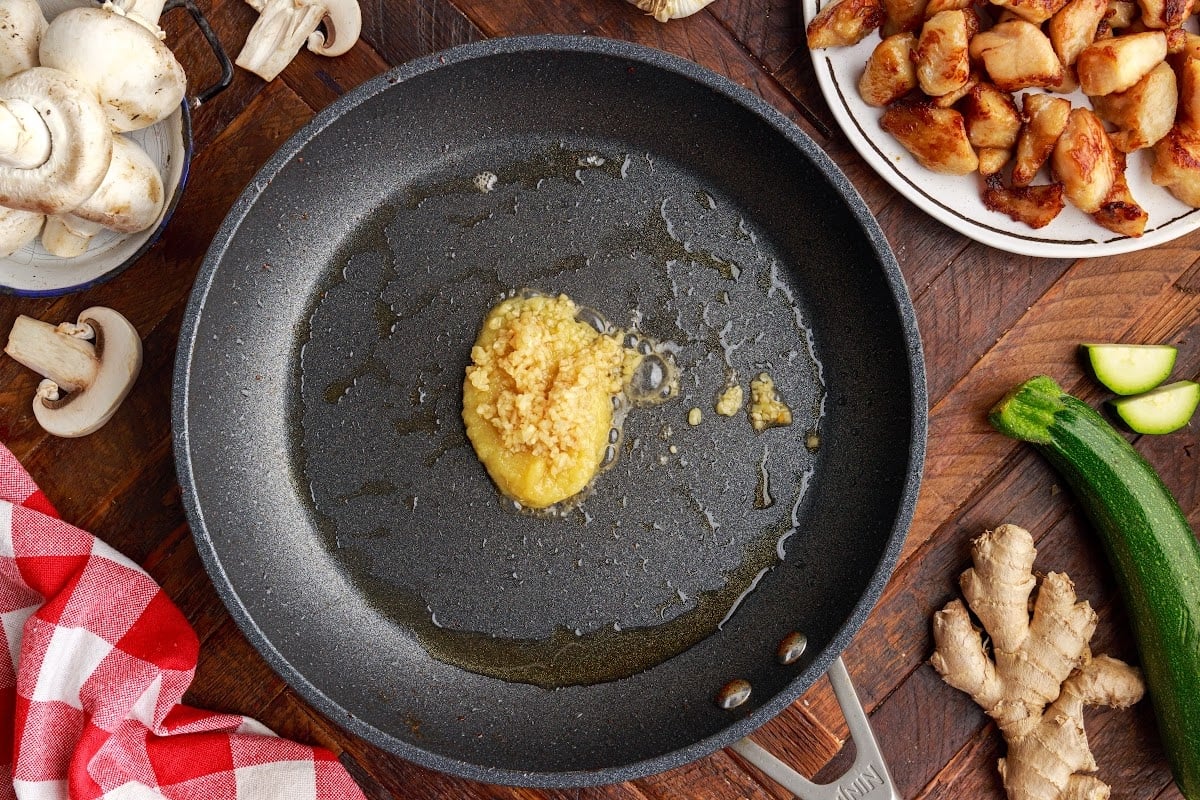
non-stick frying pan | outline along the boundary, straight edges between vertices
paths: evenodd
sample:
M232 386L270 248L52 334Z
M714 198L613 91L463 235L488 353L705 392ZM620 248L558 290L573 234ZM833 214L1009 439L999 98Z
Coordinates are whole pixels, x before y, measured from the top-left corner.
M926 413L922 359L913 313L894 259L865 205L829 159L786 119L745 91L687 61L631 45L589 38L536 37L474 44L401 67L339 100L284 146L238 200L210 249L187 311L177 362L174 413L178 470L199 550L230 612L275 669L314 705L359 736L423 765L489 782L562 786L612 782L665 770L732 743L784 708L830 666L879 597L911 518L923 455ZM478 327L491 304L516 290L565 294L679 367L680 394L662 405L630 411L614 461L582 504L557 516L524 514L501 499L463 435L460 385ZM769 373L794 414L792 425L754 433L743 410L729 418L713 412L719 392ZM747 701L727 709L714 699L738 678L751 688ZM808 641L798 661L780 663L779 643Z

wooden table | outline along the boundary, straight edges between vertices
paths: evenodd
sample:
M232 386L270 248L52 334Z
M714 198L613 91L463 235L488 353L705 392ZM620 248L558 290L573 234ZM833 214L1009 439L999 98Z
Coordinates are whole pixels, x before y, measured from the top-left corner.
M187 527L173 466L169 410L172 364L185 301L208 244L234 198L276 148L337 96L393 65L457 44L489 37L546 32L598 35L639 42L690 58L761 95L814 137L846 172L876 214L898 257L915 303L925 346L931 413L927 466L916 517L897 570L881 601L844 656L904 798L1003 797L994 764L1003 747L997 731L967 697L945 686L930 666L930 615L956 594L955 577L968 564L968 540L980 530L1009 520L1030 528L1038 541L1040 571L1067 571L1101 615L1093 649L1135 659L1128 623L1095 538L1047 466L1030 450L990 431L983 413L1008 386L1035 373L1047 372L1090 401L1103 397L1082 371L1074 348L1081 341L1169 342L1181 347L1176 376L1200 373L1200 336L1193 336L1200 313L1200 232L1138 255L1073 262L1016 257L971 242L928 218L883 183L848 146L816 89L797 0L719 0L694 17L661 25L620 0L374 0L363 4L363 40L345 57L327 60L305 52L270 85L239 69L231 87L195 114L197 152L188 189L162 241L119 278L80 295L50 300L0 299L0 331L7 332L18 312L58 322L95 303L126 313L145 339L145 368L131 396L108 427L82 441L50 438L35 424L28 406L38 377L6 358L0 360L0 438L23 461L67 519L93 532L144 566L179 603L203 641L200 664L189 703L256 716L282 734L336 751L370 798L603 798L618 800L781 798L787 795L730 752L720 752L679 770L617 786L564 792L485 786L427 771L374 748L329 723L280 680L242 637L204 573ZM1116 798L1177 798L1146 702L1129 711L1088 711L1089 738ZM847 760L844 725L825 679L755 735L806 773L829 779ZM1135 446L1157 466L1195 525L1200 519L1200 435L1195 427L1169 436L1139 438ZM236 54L257 15L243 0L198 0L228 49ZM168 38L196 86L208 83L217 71L196 29L172 16Z

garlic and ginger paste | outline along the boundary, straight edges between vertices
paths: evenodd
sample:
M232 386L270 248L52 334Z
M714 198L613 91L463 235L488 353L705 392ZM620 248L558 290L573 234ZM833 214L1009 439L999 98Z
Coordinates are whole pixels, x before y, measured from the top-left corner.
M621 392L627 352L616 336L603 333L577 319L578 307L569 297L533 295L512 297L496 305L487 316L471 352L472 364L466 368L463 414L467 435L493 481L504 494L527 508L541 509L575 496L587 486L602 466L614 422L614 398Z
M792 411L781 399L776 392L773 380L768 373L763 372L751 381L751 402L747 412L754 429L759 432L772 427L787 426L792 424Z

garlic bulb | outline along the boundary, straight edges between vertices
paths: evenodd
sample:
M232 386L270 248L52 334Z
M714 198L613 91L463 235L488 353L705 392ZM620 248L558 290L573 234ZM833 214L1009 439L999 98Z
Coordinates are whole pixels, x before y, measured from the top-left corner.
M656 21L663 22L688 16L699 11L714 0L626 0L641 10L655 17Z

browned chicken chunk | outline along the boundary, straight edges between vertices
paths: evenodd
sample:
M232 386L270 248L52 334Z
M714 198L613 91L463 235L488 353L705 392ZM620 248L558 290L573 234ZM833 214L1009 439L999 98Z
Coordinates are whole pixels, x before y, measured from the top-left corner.
M966 94L983 80L983 76L978 71L972 71L966 82L959 89L941 96L932 98L932 103L936 106L942 108L950 108L957 104Z
M1102 95L1128 90L1167 56L1167 43L1165 34L1160 31L1138 32L1096 42L1083 49L1075 62L1081 87L1085 94L1092 96Z
M1021 108L1025 113L1025 124L1016 138L1016 162L1013 166L1013 186L1029 186L1053 150L1054 146L1067 123L1067 116L1070 112L1070 101L1048 95L1021 95Z
M1178 122L1196 130L1200 130L1200 57L1189 57L1181 63L1179 71L1179 92L1177 114Z
M1141 9L1141 21L1149 28L1158 29L1178 28L1192 12L1193 0L1136 0Z
M1109 135L1115 147L1125 153L1152 145L1165 135L1174 124L1179 97L1175 71L1164 60L1128 90L1091 98L1093 108L1099 117L1118 128Z
M1200 132L1186 125L1177 125L1153 146L1154 162L1151 174L1152 183L1167 188L1177 199L1190 206L1200 208Z
M983 204L990 210L1006 214L1015 221L1022 222L1036 229L1049 224L1061 211L1065 206L1062 185L1057 183L1045 185L1017 187L1004 187L999 175L988 176L983 194Z
M959 10L947 10L939 13L925 23L921 30L914 53L918 83L923 92L933 98L956 91L966 83L970 73L970 61L968 51L968 29L966 12Z
M1054 15L1068 0L991 0L995 4L1001 6L1027 21L1039 25Z
M1132 23L1138 11L1137 4L1132 0L1108 0L1108 9L1105 15L1104 19L1110 28L1119 30L1129 27Z
M912 58L912 53L916 40L912 32L896 33L884 39L876 46L868 60L858 84L859 94L867 104L877 107L883 107L899 99L917 87L916 67Z
M1056 143L1051 158L1052 171L1055 178L1063 184L1065 195L1070 202L1084 212L1090 214L1098 210L1111 191L1116 175L1116 153L1100 120L1089 108L1075 108L1070 112L1066 126Z
M972 8L972 0L930 0L926 5L924 15L926 19L930 19L938 13L947 10L966 10Z
M885 17L880 0L834 0L819 11L807 26L807 41L810 48L815 49L856 44L869 33L879 27Z
M997 86L1007 92L1030 87L1047 87L1059 84L1063 79L1064 70L1049 40L1036 25L1020 20L1016 20L996 25L978 34L971 40L969 49L971 57L982 61L988 75Z
M1109 10L1109 0L1070 0L1048 23L1047 32L1056 54L1065 66L1073 66L1080 52L1095 40L1098 26Z
M975 148L995 148L1010 150L1015 146L1021 125L1021 118L1010 94L999 89L994 85L986 82L979 84L967 94L963 101L962 109L970 142Z
M1000 148L989 148L985 147L978 149L977 155L979 161L978 172L985 177L998 173L1007 163L1011 158L1011 150Z
M1015 162L1012 173L1012 184L1019 187L1029 185L1052 152L1055 144L1066 125L1071 108L1070 102L1065 99L1043 94L1024 94L1022 100L1023 113L1026 121L1018 136Z
M888 107L881 117L881 127L897 139L923 167L939 173L961 175L973 172L978 168L978 158L968 140L962 115L953 109L938 108L927 102L900 102Z
M882 32L885 37L899 32L916 31L921 25L925 18L926 0L882 0L885 16Z
M1134 199L1129 189L1125 174L1126 166L1125 154L1119 152L1115 155L1117 169L1112 188L1098 210L1092 214L1093 219L1099 224L1111 231L1130 237L1139 237L1143 234L1149 215Z

